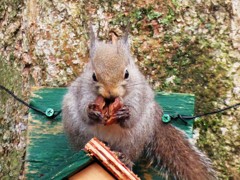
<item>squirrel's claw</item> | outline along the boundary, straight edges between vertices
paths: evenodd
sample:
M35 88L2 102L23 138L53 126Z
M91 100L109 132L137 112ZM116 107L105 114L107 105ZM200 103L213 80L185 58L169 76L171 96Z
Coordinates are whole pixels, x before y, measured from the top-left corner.
M125 105L117 111L114 115L117 121L119 122L127 120L130 118L130 111L128 106Z
M91 123L89 124L102 123L104 119L102 113L97 109L99 108L96 108L98 105L94 103L90 103L92 104L89 104L87 111L88 116L91 121L90 121Z

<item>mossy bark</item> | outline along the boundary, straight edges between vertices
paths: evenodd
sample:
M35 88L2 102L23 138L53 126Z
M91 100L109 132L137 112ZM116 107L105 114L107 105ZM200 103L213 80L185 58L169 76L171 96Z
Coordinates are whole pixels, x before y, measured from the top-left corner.
M25 88L26 84L23 83L22 73L21 54L18 50L18 46L21 40L21 35L20 31L21 27L22 9L24 6L23 1L9 0L3 0L0 4L0 50L0 84L3 85L12 91L20 97L25 99L23 89ZM26 108L25 108L14 100L11 97L1 90L0 91L0 179L16 179L21 177L22 168L26 139L25 141L26 120L27 120L25 116L26 112Z

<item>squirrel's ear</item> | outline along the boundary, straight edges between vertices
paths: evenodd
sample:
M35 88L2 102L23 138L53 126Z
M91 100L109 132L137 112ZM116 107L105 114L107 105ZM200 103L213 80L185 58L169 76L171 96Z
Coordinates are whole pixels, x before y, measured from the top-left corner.
M122 42L123 44L128 45L129 44L128 39L128 35L129 37L128 32L125 32L122 38Z
M124 46L125 47L128 49L129 49L129 33L130 27L128 24L125 30L125 32L121 39L121 42Z
M129 40L128 36L129 38L128 32L125 32L121 39L119 40L120 44L119 42L119 47L121 47L121 48L126 50L127 51L131 50L130 49Z
M89 32L90 40L90 57L93 57L94 53L95 53L97 41L94 30L93 31L93 27L91 23L90 24L90 32L89 30L90 34Z

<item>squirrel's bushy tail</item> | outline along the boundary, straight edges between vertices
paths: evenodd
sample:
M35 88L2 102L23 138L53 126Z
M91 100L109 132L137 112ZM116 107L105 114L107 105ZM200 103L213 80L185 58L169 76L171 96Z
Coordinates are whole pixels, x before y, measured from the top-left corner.
M170 175L175 177L175 179L194 180L211 180L216 179L214 170L212 169L210 160L194 146L190 143L185 134L171 125L169 124L165 124L161 121L161 117L162 113L160 108L156 105L156 112L155 117L156 122L154 135L153 139L149 145L147 149L147 156L150 158L151 162L155 162L159 168L167 170Z

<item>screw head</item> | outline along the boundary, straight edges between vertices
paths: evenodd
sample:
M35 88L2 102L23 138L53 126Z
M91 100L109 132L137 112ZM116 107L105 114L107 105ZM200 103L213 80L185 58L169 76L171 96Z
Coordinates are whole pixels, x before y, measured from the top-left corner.
M45 112L46 116L48 117L52 117L54 114L54 110L52 108L48 108Z
M166 114L163 114L162 119L162 120L164 123L168 123L172 120L171 119L170 115Z

